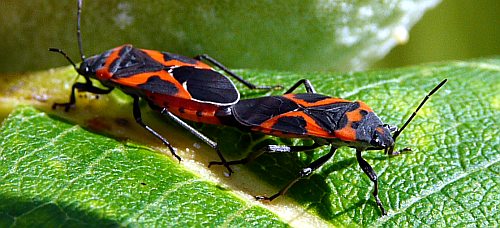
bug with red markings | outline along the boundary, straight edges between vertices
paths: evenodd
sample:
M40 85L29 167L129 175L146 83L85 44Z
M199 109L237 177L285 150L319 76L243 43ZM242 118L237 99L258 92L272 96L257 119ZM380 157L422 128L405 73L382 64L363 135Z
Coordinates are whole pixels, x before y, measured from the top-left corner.
M245 164L265 153L283 153L307 151L330 144L330 151L301 170L296 178L292 180L278 192L270 197L262 196L256 196L256 200L264 200L271 201L287 192L289 188L301 179L309 176L317 169L334 156L337 149L344 146L356 149L356 156L359 166L374 184L373 195L383 216L387 214L378 196L378 178L376 173L370 165L362 156L362 152L368 150L384 150L386 154L395 155L400 153L394 150L396 139L416 115L419 110L432 95L447 82L446 78L429 93L399 130L395 127L384 124L371 108L362 101L350 101L338 98L317 94L308 80L300 80L282 96L271 96L241 100L233 106L222 108L216 113L224 124L238 127L241 129L254 131L280 137L295 138L306 138L314 140L314 145L301 146L269 145L250 154L241 160L217 162L217 161L210 162L210 165L228 165ZM305 86L307 93L301 94L291 94L301 83ZM401 151L410 150L406 148Z
M218 148L217 144L177 117L197 122L213 124L220 124L219 119L214 116L216 111L221 107L231 106L239 101L240 95L232 81L201 60L204 60L212 64L250 89L268 89L281 87L257 86L245 80L231 71L214 59L207 55L201 55L191 58L171 53L136 48L131 45L124 45L85 59L83 52L80 25L83 0L78 0L77 23L77 33L78 45L82 62L78 67L62 50L54 48L48 50L60 53L71 63L79 75L84 76L85 82L75 82L72 87L69 102L63 103L54 103L52 108L63 107L67 111L76 103L75 90L97 94L109 94L114 88L118 88L133 98L133 115L138 124L163 142L177 159L181 160L174 148L165 138L143 122L139 105L140 99L146 100L153 109L163 109L163 113L170 113L173 120L185 128L217 151L221 161L225 161ZM97 79L105 88L95 87L91 79ZM227 166L230 174L232 170Z

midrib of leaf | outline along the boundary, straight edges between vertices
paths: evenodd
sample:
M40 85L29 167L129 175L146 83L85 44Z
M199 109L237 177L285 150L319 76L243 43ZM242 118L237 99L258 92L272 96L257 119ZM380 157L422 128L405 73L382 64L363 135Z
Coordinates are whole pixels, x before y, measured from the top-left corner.
M3 135L1 156L16 156L6 153L8 146L13 145L11 140L19 142L29 150L30 141L24 137L22 132L29 132L25 126L41 127L36 125L41 119L46 123L51 123L56 125L54 129L64 129L56 133L54 138L50 138L41 146L35 150L22 154L14 161L2 159L3 169L14 175L8 175L0 182L3 190L0 195L4 197L14 196L18 193L25 193L18 196L42 200L40 204L36 205L20 214L11 216L16 219L12 225L23 226L24 223L18 224L19 218L25 217L34 224L44 224L35 222L32 214L47 207L55 206L65 217L64 221L73 220L79 224L102 225L98 222L81 220L71 217L74 212L65 214L72 206L72 201L79 202L76 206L90 209L89 213L101 210L100 207L105 207L107 212L101 215L105 218L115 218L113 223L123 225L133 225L140 221L142 215L146 215L150 218L145 224L166 225L164 216L182 219L176 222L187 224L193 224L195 217L186 217L182 215L156 213L157 218L151 217L150 210L161 211L165 204L165 199L182 196L185 190L200 189L202 194L214 194L214 203L220 201L214 209L222 206L239 210L224 212L211 220L199 221L198 225L205 223L214 225L219 220L231 223L224 218L229 217L233 220L239 216L235 212L242 214L248 213L260 216L259 221L267 221L280 225L277 219L263 209L255 209L255 205L246 204L230 194L225 194L212 185L196 178L191 174L173 166L170 172L164 173L155 171L155 166L144 164L145 161L136 160L133 167L126 169L119 168L124 164L128 163L128 157L125 161L117 160L116 156L124 156L142 157L135 154L134 151L144 154L145 150L117 143L110 139L95 137L90 133L86 132L78 126L57 123L53 120L49 120L44 113L39 113L31 108L19 108L7 122L0 128L0 132L18 132L13 134ZM109 201L108 194L123 194L122 190L113 186L125 187L122 182L127 178L137 178L133 172L142 172L147 170L163 176L160 181L168 184L158 185L156 194L148 194L142 207L132 206L127 202L121 206L124 202L120 200L116 202ZM51 166L36 166L37 159L42 159L46 164L61 156L57 154L50 154L54 148L68 143L72 133L82 137L77 139L82 143L73 146L83 145L90 142L101 143L103 153L83 161L77 161L82 156L90 155L86 150L80 151L84 153L74 158L74 152L65 155L74 163L64 163L78 169L61 169L63 176L54 178L45 170ZM165 159L161 154L149 153L148 158L158 159L171 165L176 163ZM93 208L84 201L100 200L104 204ZM112 182L106 182L101 186L102 178L106 179L108 175L114 175L113 171L118 173ZM74 197L83 191L95 196L88 198ZM34 174L38 173L39 179L27 180L33 178L29 173L30 168L36 168ZM151 185L156 185L154 180L144 176L144 181ZM99 175L95 183L86 179L93 179L93 175ZM203 207L203 205L188 205L192 208ZM24 181L24 174L28 170L28 179ZM112 168L104 173L97 169L106 169ZM102 187L93 190L92 185L97 185ZM80 184L87 183L83 186L72 186L76 183ZM17 165L11 167L7 166L11 162ZM115 162L114 167L109 167L110 162ZM106 160L109 164L99 164ZM10 213L0 210L0 214ZM174 183L167 180L177 179ZM162 165L161 170L169 166ZM106 193L101 190L107 190L112 192ZM141 195L131 192L136 197ZM50 133L51 129L49 127L46 131ZM204 203L205 199L197 199ZM31 184L25 187L25 182ZM174 201L182 204L184 201ZM151 160L158 165L158 161ZM14 191L16 184L18 191Z

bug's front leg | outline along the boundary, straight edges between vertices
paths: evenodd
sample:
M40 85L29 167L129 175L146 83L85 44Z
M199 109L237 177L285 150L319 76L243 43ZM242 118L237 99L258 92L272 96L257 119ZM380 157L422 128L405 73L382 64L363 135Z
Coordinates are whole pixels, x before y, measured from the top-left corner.
M367 161L362 158L361 154L362 150L356 150L356 155L358 163L361 168L364 172L374 184L373 195L376 201L376 202L382 213L382 215L387 215L385 208L383 206L381 201L378 196L378 177L377 175L371 166Z
M62 106L67 113L71 107L76 103L75 90L77 90L81 92L89 92L95 94L106 94L110 93L113 89L114 88L103 89L96 87L93 85L91 80L87 77L85 77L86 81L85 83L77 82L72 85L71 93L69 102L65 103L55 103L52 105L52 109L56 109L57 107Z

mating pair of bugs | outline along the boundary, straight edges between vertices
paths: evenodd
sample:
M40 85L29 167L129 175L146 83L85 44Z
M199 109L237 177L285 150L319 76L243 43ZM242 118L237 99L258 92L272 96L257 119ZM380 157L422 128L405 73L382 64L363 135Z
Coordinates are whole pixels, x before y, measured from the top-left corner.
M78 0L77 23L77 38L82 62L78 67L61 49L49 48L50 51L61 53L74 67L80 76L84 76L85 82L73 83L69 103L54 103L52 108L63 107L67 111L76 103L75 90L99 94L109 94L114 88L118 88L133 98L133 114L137 123L164 143L177 159L181 160L174 148L167 139L143 122L139 105L141 99L147 101L151 108L157 110L177 123L214 149L221 161L211 161L209 165L223 165L232 174L231 165L244 164L253 160L264 153L282 153L306 151L330 144L330 151L301 170L296 178L291 181L277 193L269 197L256 195L256 200L266 200L271 201L277 197L286 193L291 186L301 179L309 176L331 158L339 147L346 146L356 149L356 156L359 166L374 184L373 194L383 216L387 214L378 196L378 185L377 174L362 156L362 152L368 150L384 150L386 154L395 155L394 146L397 138L432 94L447 82L446 78L430 92L400 129L384 124L368 105L360 101L351 101L318 94L308 80L300 80L281 96L269 96L251 99L240 99L240 95L232 81L202 61L208 62L251 89L278 89L282 86L256 86L231 71L214 59L206 55L201 55L191 58L166 52L133 48L131 45L124 45L107 51L101 54L86 58L83 53L80 25L82 0ZM182 119L200 123L233 126L245 131L254 131L280 137L313 139L315 144L307 146L268 145L240 160L226 161L220 151L216 143L186 123ZM296 94L292 92L303 84L307 93ZM99 81L105 88L94 86L91 78Z

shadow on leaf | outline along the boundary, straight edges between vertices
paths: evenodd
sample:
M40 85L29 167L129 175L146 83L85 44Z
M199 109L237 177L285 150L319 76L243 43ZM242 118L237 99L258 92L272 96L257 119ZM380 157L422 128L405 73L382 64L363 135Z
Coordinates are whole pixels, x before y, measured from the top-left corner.
M120 224L116 221L105 219L91 211L79 209L74 205L70 203L65 203L22 198L3 195L0 195L0 227L11 227L15 226L20 227L94 227L118 227Z

